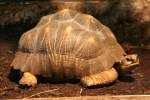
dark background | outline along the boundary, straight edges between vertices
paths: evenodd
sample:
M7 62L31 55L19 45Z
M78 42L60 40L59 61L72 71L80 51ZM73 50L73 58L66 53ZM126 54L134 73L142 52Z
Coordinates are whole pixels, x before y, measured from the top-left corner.
M114 33L119 41L120 42L130 41L130 42L138 44L138 45L143 44L148 44L150 41L150 31L150 2L147 1L149 0L96 0L96 2L87 2L92 0L77 0L84 2L84 6L83 7L82 6L80 11L86 13L90 14L97 18L98 19L104 24L111 28L111 29ZM17 33L19 38L19 35L35 26L41 17L45 15L50 14L57 11L59 9L57 9L59 5L58 3L57 6L50 3L51 0L1 0L0 3L0 31L11 31L12 34L13 32L13 35ZM136 1L138 5L133 5ZM52 0L54 1L62 1L62 0ZM65 1L72 1L70 0L63 0ZM141 9L138 8L140 7Z

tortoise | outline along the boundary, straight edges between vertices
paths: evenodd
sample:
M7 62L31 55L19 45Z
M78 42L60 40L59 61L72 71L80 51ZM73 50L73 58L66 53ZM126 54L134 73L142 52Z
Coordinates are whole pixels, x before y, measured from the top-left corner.
M108 84L116 80L118 76L118 69L124 70L129 68L132 66L139 64L139 59L137 54L133 54L127 55L119 43L118 43L116 38L110 29L95 18L93 16L69 9L64 9L52 14L42 17L38 24L32 29L24 33L21 37L19 42L19 46L14 59L11 65L14 69L18 69L25 73L24 74L18 83L25 85L33 86L37 84L37 80L36 76L39 75L57 80L61 80L80 79L82 85L86 87L91 86ZM115 64L119 64L120 66L114 67Z

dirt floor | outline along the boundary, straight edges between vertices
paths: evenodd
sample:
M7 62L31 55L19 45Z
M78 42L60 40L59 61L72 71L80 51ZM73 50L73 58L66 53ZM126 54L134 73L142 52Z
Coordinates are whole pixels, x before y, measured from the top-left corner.
M13 81L11 74L10 75L11 69L10 64L12 61L14 57L15 53L17 49L18 39L20 38L14 38L13 35L7 36L5 33L4 35L0 35L0 99L11 98L24 98L43 97L53 97L72 96L84 96L109 95L121 95L119 94L126 95L146 94L150 94L150 49L146 49L131 45L132 44L127 43L123 43L122 45L128 53L138 53L140 58L140 65L138 66L127 74L121 77L115 82L114 83L107 86L103 86L101 87L99 86L85 89L80 86L79 82L69 83L52 83L44 81L40 81L38 85L35 87L23 88L19 86L17 82ZM0 34L4 34L2 33L0 33Z

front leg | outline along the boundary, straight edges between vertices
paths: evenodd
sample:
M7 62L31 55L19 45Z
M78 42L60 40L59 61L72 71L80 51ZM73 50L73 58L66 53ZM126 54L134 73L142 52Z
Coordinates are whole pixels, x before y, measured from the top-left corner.
M25 72L22 77L19 81L19 84L24 85L31 86L35 86L37 84L37 80L36 76L29 72Z
M110 83L114 81L118 78L118 74L116 70L114 68L110 68L112 69L106 71L94 74L87 76L81 78L81 82L83 85L83 86L87 87L97 85L102 85Z

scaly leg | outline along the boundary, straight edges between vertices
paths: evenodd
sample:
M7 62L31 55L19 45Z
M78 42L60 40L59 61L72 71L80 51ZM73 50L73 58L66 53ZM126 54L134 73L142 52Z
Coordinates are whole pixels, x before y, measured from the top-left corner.
M112 69L106 71L94 74L90 75L91 76L86 76L82 78L81 77L81 82L83 85L83 86L87 87L97 85L102 85L110 83L114 81L118 78L118 74L116 70L114 68L110 68Z
M31 86L35 86L37 84L37 80L36 76L35 76L29 72L25 72L22 77L19 81L19 84L24 85Z

